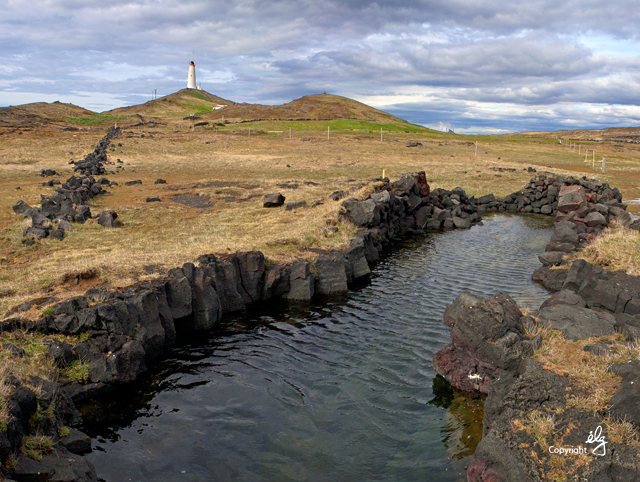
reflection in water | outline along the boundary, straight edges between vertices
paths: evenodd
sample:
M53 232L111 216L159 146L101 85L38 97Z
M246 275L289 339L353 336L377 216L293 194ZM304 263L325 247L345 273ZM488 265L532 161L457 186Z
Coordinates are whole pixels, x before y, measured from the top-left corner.
M476 448L482 437L483 429L483 412L484 398L471 398L455 391L447 381L438 374L433 380L433 388L434 398L428 403L447 409L446 415L447 427L442 430L442 441L453 459L463 459L474 454Z
M441 322L445 306L464 290L483 297L501 290L513 296L522 306L538 306L546 293L530 281L531 272L538 266L537 255L542 252L550 234L550 221L537 217L496 216L467 231L439 233L406 242L377 265L369 284L347 295L286 310L278 306L263 307L244 316L228 319L218 330L186 340L166 353L166 358L136 382L82 405L86 431L94 438L94 452L88 456L106 481L218 481L460 481L481 434L482 401L465 399L439 383L432 365L433 354L449 342L449 329Z

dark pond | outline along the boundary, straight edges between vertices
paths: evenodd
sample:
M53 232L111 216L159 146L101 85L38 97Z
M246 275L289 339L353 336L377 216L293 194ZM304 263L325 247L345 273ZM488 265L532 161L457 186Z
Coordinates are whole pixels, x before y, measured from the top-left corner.
M433 354L449 342L448 329L441 320L446 305L464 290L484 297L501 291L511 295L523 306L536 308L548 294L530 280L532 271L540 265L537 259L551 235L551 220L543 217L496 215L467 231L452 231L406 241L376 266L371 283L340 298L300 308L266 307L262 312L226 320L221 329L181 343L139 381L81 405L87 433L94 437L93 452L88 457L106 481L391 481L461 481L481 433L482 403L453 395L446 385L434 381Z

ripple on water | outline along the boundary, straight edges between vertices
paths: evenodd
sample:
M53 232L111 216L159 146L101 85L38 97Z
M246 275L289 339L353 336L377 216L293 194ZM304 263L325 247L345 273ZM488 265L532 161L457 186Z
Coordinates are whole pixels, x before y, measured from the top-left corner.
M190 341L169 351L168 356L138 382L82 405L86 429L94 438L94 452L88 456L102 477L111 482L123 480L188 481L310 481L463 480L465 468L481 434L482 405L439 388L434 402L433 354L450 341L448 328L441 322L445 306L464 290L483 297L501 291L514 297L522 307L537 307L547 293L529 280L551 232L547 218L498 215L469 230L440 233L408 241L377 265L370 284L342 298L301 311L272 312L231 320L205 340ZM437 405L445 400L448 411Z

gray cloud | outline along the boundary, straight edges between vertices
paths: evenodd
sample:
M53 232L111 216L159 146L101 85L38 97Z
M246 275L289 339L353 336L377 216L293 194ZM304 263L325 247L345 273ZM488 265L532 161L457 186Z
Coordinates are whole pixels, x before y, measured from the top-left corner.
M503 3L493 0L413 0L377 2L361 0L229 0L154 1L36 0L29 3L10 1L0 3L0 106L54 98L82 103L85 107L101 110L148 100L152 88L165 95L184 87L188 62L194 49L199 79L208 91L239 102L284 103L307 93L329 92L365 100L416 122L432 124L442 123L519 130L591 121L596 126L638 124L640 117L635 108L640 97L640 57L636 53L640 12L631 1L555 0L534 0ZM576 118L574 105L591 109L589 119ZM595 47L603 41L614 54Z

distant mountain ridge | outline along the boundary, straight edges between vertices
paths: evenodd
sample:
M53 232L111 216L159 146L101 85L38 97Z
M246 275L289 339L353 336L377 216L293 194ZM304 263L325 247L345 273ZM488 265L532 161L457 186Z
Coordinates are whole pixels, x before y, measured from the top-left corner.
M537 137L552 138L556 137L559 139L590 141L605 141L627 143L640 143L640 127L619 127L613 128L583 130L562 130L554 132L550 131L534 131L519 133L515 135L526 137Z

